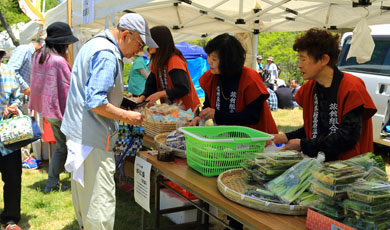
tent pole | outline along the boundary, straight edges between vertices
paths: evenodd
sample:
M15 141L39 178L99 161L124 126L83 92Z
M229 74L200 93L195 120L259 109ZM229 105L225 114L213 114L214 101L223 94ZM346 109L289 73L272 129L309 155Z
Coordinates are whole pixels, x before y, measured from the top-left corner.
M253 63L252 68L255 70L257 70L257 55L258 39L258 33L253 33L252 42L252 55L253 53L252 62Z
M67 20L70 27L71 29L72 27L72 0L67 0ZM71 43L68 47L68 61L71 67L73 66L73 46Z

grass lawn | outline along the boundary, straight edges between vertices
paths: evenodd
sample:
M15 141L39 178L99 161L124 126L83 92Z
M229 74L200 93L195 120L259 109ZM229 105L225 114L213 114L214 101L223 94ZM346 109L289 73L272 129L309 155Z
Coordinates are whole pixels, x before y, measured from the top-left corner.
M44 229L55 230L59 229L72 230L78 230L79 228L75 216L72 201L71 190L66 191L54 192L45 195L43 192L47 178L48 163L44 162L39 170L33 170L23 169L22 184L22 218L19 224L23 229ZM141 209L139 205L134 202L133 192L125 192L120 189L116 189L117 200L115 224L115 229L122 230L127 230L140 229L141 217ZM296 108L293 110L280 110L272 113L280 132L287 132L297 129L303 125L302 116L302 110ZM61 173L61 183L65 185L70 185L70 174L66 173ZM152 215L147 215L147 227L150 229L153 223L152 219ZM162 218L162 226L167 225L170 221L166 218ZM0 189L0 203L3 203L2 189ZM0 181L0 187L4 184Z

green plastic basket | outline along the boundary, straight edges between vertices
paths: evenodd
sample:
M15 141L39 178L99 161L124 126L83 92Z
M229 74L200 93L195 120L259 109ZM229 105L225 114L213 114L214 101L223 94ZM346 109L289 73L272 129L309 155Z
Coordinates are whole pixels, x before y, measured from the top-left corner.
M240 163L246 159L255 158L255 153L263 152L266 141L273 139L272 135L251 128L240 126L204 126L200 127L183 127L178 130L182 131L185 135L186 143L186 152L188 165L200 173L205 176L216 176L229 169L236 168L241 168Z

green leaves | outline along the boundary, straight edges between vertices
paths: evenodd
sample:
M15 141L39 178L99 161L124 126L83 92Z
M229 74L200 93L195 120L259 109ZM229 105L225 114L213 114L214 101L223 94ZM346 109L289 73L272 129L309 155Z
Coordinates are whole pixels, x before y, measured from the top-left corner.
M258 55L262 55L263 59L263 66L266 66L267 58L270 56L274 57L274 63L281 66L281 74L280 78L285 80L287 84L289 79L297 79L301 84L303 80L301 76L297 67L298 63L297 53L292 49L296 37L303 33L301 32L274 32L270 33L259 33L258 50L257 49Z
M28 22L29 18L23 13L19 7L18 1L14 0L0 0L0 11L3 15L8 24L11 25L15 24L19 22ZM3 25L2 26L1 24L0 31L6 30L5 29Z
M3 15L8 24L11 25L21 22L27 22L31 20L23 13L23 12L20 8L17 0L0 0L0 11ZM46 0L45 5L45 12L50 9L58 5L58 0ZM5 30L4 26L0 24L0 32L4 30ZM43 4L43 1L40 3Z

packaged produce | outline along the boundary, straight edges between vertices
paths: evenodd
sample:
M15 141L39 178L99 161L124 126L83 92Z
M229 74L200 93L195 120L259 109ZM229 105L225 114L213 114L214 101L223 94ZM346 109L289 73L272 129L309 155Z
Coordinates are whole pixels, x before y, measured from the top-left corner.
M315 194L319 197L320 202L322 202L328 205L332 206L336 206L344 208L343 207L343 199L346 198L346 195L339 197L341 198L335 197L330 197L321 193L316 192L312 191Z
M256 183L256 182L253 177L253 172L256 171L257 166L254 160L248 160L250 159L246 160L245 160L240 163L240 166L243 168L247 175L247 180L248 184L252 184Z
M322 182L331 185L346 184L351 183L360 178L364 176L364 171L362 166L354 165L350 163L346 163L342 161L338 161L336 162L330 162L318 167L313 167L313 177Z
M264 188L255 187L251 187L246 190L245 195L250 196L250 197L259 199L269 201L276 202L280 202L280 201L276 195L271 192L267 190Z
M274 178L276 177L274 176L266 175L262 173L263 172L257 170L253 170L252 172L252 176L253 180L260 184L264 184L273 179Z
M368 204L352 200L348 200L348 199L343 201L344 208L347 209L364 212L369 213L367 214L377 215L384 212L389 211L390 207L390 202L383 203L379 204Z
M273 176L277 177L276 176L280 175L288 169L289 168L281 168L273 167L272 165L265 163L267 164L258 164L257 162L258 170L267 175Z
M385 171L385 164L383 159L379 154L378 156L373 153L369 152L368 153L362 154L349 159L344 161L345 162L351 163L357 165L363 166L366 169L364 170L368 170L372 167L377 167Z
M269 157L275 160L302 160L304 156L303 155L303 154L296 151L280 151L276 152L269 152L264 154L266 155L264 156Z
M348 191L348 195L349 199L359 201L370 204L378 204L383 203L390 202L390 183L377 181L363 181L352 184L349 190Z
M181 111L180 106L173 104L171 105L163 103L165 104L157 104L150 107L149 110L151 112L151 116L147 118L149 121L153 121L165 123L170 123L174 122L180 124L180 126L186 125L186 124L194 118L194 115L191 109L186 110L188 111L182 110Z
M171 132L167 137L165 141L165 145L166 145L173 148L184 150L186 149L185 140L184 134L183 133L176 130L172 132Z
M366 212L353 210L349 209L344 209L344 212L345 216L349 216L354 217L360 219L358 218L364 219L368 221L376 221L380 220L389 219L390 217L390 210L388 211L381 212L377 214L374 215Z
M257 160L265 159L265 156L263 152L259 153L254 153L256 161Z
M371 221L360 218L350 216L345 218L344 223L348 225L356 228L360 230L386 230L390 229L390 219L379 220L375 221Z
M253 170L257 168L258 167L255 161L256 160L247 159L249 160L245 160L240 163L240 166L246 170Z
M348 185L330 185L322 183L314 179L312 181L312 190L314 193L324 195L330 198L339 199L341 199L345 197L346 195L346 191L348 187Z
M373 167L371 168L370 168L368 172L367 172L363 178L364 179L368 181L372 181L370 180L377 181L375 180L384 181L388 181L389 177L386 172L381 169L377 167Z
M336 220L339 220L344 218L344 211L341 207L328 205L322 202L320 202L313 206L312 209L324 215Z
M277 160L270 157L266 156L266 162L276 167L280 167L288 168L294 165L302 160L303 159L299 159L283 160Z
M295 201L304 191L310 187L311 182L312 178L311 169L314 165L319 164L319 160L311 158L305 158L289 169L281 175L272 180L265 185L271 191L275 193L283 202L287 203L291 203Z
M320 197L318 195L311 192L307 190L305 192L301 194L301 196L294 202L297 204L303 206L313 206L318 203L320 202Z

